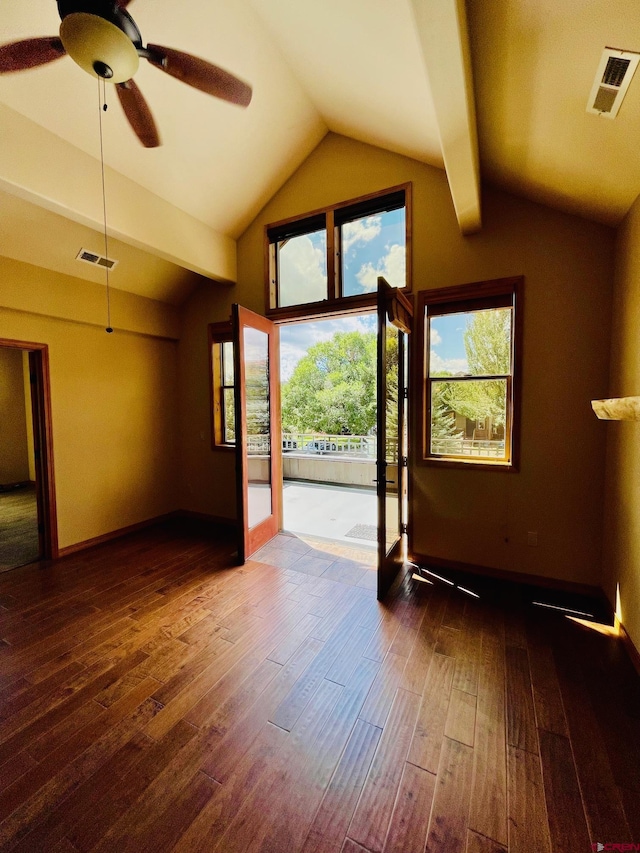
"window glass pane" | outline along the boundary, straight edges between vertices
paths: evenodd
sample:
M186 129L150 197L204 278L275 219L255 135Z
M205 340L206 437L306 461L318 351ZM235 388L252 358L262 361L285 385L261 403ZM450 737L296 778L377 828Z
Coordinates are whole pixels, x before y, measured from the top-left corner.
M375 292L377 288L377 278L382 275L392 287L406 287L406 242L405 209L401 208L396 210L369 215L343 223L341 227L342 243L342 279L344 296Z
M507 416L507 379L494 380L469 380L435 381L431 383L431 453L441 455L505 459L505 428Z
M235 407L234 392L233 388L225 388L223 392L223 439L224 443L235 444Z
M250 327L244 327L246 403L248 474L248 527L252 528L271 514L270 449L269 367L268 334Z
M223 368L222 372L223 378L223 385L228 386L234 386L234 370L233 347L233 343L229 341L222 344L222 358Z
M327 299L328 294L327 277L327 255L326 230L318 231L289 238L277 243L278 265L278 306L282 307L319 301Z
M484 310L440 315L429 318L430 341L429 364L429 375L433 377L470 375L474 376L511 374L511 332L512 308L493 308Z

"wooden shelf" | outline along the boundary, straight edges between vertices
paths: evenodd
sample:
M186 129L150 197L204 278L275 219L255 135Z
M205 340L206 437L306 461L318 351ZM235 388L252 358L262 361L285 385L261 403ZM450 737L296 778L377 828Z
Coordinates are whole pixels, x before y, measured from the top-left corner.
M591 401L592 408L599 419L610 420L629 420L636 421L640 420L640 396L623 397Z

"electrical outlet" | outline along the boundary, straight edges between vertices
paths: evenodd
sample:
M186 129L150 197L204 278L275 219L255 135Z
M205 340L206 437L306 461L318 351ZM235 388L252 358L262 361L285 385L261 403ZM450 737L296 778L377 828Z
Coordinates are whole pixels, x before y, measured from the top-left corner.
M532 546L534 547L538 546L538 535L537 531L529 531L527 534L527 542L528 546Z

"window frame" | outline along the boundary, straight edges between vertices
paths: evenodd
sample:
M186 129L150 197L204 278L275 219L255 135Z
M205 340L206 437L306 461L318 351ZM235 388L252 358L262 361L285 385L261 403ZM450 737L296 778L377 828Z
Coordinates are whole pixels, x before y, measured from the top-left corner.
M286 322L317 315L336 316L359 312L376 306L376 292L346 296L342 296L341 231L342 225L355 219L380 212L385 212L385 204L394 204L389 210L405 208L405 259L406 281L400 291L410 293L412 284L412 184L409 182L322 208L294 217L267 224L264 229L265 281L265 316L274 321ZM327 298L320 301L278 307L278 270L277 244L285 239L315 232L323 228L326 234Z
M233 333L231 320L208 324L208 342L209 358L211 430L211 446L212 450L231 451L236 451L236 442L231 443L224 440L225 436L224 409L224 391L228 388L235 388L235 373L234 377L234 386L224 385L222 361L223 343L233 343Z
M421 356L416 361L421 367L419 386L421 390L420 412L421 422L421 444L420 463L433 467L518 472L520 464L520 449L522 378L523 303L524 276L515 276L418 292L418 327L417 342ZM505 426L506 460L493 460L488 458L443 456L431 453L431 384L444 378L429 375L430 329L429 318L447 314L490 309L500 307L512 307L511 349L512 355L510 375L507 379L507 414ZM496 378L491 376L478 376L477 380Z

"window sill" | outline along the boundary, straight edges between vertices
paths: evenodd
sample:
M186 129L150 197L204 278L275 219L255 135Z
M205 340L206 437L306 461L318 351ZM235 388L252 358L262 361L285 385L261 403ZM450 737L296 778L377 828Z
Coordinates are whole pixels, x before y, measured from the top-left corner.
M427 457L422 460L423 464L432 467L450 469L467 469L490 471L517 472L518 468L513 462L499 461L494 461L487 459L482 459L474 460L448 459L433 457Z

